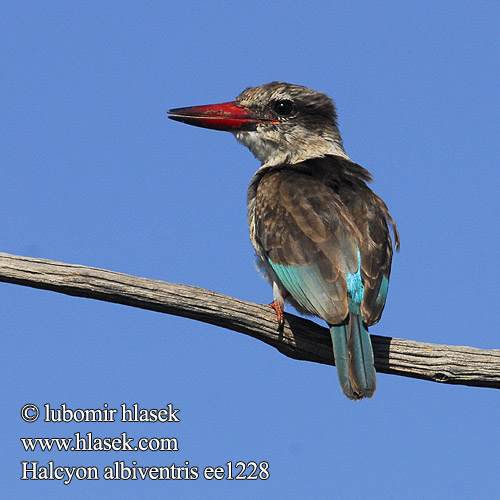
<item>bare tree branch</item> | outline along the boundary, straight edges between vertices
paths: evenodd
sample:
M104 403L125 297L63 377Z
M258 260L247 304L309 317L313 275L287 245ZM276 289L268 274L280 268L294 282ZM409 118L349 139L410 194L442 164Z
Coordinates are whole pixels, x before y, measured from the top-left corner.
M0 281L126 305L181 316L216 325L252 336L276 348L288 357L332 365L333 359L331 342L328 330L311 321L286 313L284 330L278 331L275 313L269 306L242 301L215 292L196 287L137 277L106 270L42 259L24 257L0 253ZM372 335L376 368L380 372L446 383L481 387L500 388L500 349L486 350L470 347L441 345Z

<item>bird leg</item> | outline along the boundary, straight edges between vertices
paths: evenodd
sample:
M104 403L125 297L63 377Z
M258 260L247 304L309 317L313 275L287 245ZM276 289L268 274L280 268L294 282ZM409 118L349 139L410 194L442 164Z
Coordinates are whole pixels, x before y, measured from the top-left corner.
M280 328L282 328L284 323L284 308L285 310L284 302L285 298L289 295L289 292L285 290L284 293L281 291L276 283L273 283L273 292L274 298L273 302L268 305L275 310L277 316L277 320Z
M283 324L284 320L284 307L279 304L278 304L273 301L268 305L276 311L277 316L277 320L280 326Z

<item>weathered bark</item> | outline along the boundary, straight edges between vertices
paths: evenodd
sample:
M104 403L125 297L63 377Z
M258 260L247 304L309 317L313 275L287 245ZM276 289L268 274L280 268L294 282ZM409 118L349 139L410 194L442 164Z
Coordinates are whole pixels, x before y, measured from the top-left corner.
M0 281L126 305L181 316L216 325L251 336L273 346L288 357L332 365L333 359L331 342L328 330L309 320L285 313L285 324L282 331L278 331L275 312L267 306L248 302L196 287L137 277L101 269L41 259L18 256L0 253ZM395 338L372 335L376 368L380 372L446 383L483 387L500 388L500 349L486 350L470 347L433 344Z

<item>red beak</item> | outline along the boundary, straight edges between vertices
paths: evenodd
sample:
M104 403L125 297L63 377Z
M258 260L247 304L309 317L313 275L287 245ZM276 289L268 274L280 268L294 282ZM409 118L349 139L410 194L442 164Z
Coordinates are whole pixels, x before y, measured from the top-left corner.
M258 123L269 120L262 117L253 111L247 108L238 105L234 102L227 102L218 104L197 106L173 109L168 111L169 115L171 119L195 126L225 131L250 130L255 130Z

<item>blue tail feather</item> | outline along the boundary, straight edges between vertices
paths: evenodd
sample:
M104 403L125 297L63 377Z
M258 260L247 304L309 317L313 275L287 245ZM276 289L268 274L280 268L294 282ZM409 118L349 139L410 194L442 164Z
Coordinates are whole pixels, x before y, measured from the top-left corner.
M369 333L361 318L356 314L350 313L347 321L340 325L330 326L335 359L339 381L343 392L348 398L355 400L373 396L376 386L376 374L374 364L374 356Z
M354 393L349 379L347 346L348 326L347 324L336 326L331 326L330 329L337 372L338 377L342 391L349 399L357 399Z

